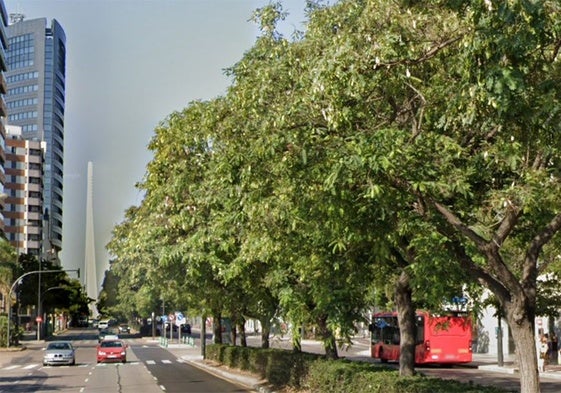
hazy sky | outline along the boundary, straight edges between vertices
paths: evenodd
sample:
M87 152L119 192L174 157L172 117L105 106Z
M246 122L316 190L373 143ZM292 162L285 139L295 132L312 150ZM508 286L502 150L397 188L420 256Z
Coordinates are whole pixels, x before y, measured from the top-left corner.
M102 281L109 257L104 247L110 239L113 227L121 222L128 207L140 204L142 196L134 186L145 175L146 165L153 157L147 149L155 127L171 113L184 108L193 100L207 100L223 94L230 83L222 71L237 62L254 43L258 32L256 26L248 20L255 9L269 4L269 0L4 0L8 13L23 13L26 19L42 18L57 19L63 27L67 36L63 237L62 264L66 269L84 268L87 168L88 160L93 162L93 193L95 237L98 281ZM282 0L283 9L290 14L282 30L288 35L295 29L303 29L305 0Z

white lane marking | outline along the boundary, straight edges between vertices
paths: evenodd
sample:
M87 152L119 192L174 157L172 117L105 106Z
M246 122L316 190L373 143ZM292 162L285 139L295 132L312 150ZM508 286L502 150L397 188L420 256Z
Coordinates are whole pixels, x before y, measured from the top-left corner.
M167 364L171 364L172 362L172 361L165 359L161 361L163 362L161 363Z
M166 391L166 388L162 385L160 385L160 387L162 391Z
M24 369L29 369L34 368L38 366L38 364L31 364L26 366L25 365Z
M157 363L153 360L147 360L146 363L152 365L156 364Z
M20 367L20 365L11 365L13 366L8 366L2 369L5 370L12 370Z

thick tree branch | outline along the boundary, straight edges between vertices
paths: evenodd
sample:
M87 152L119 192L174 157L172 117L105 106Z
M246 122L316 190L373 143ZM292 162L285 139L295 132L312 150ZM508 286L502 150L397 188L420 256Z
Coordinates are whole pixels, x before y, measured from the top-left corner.
M392 183L400 189L413 194L422 201L421 205L434 207L443 218L446 224L437 226L437 230L453 242L458 242L456 234L460 234L471 240L486 258L490 270L486 270L476 264L467 255L464 249L455 248L458 258L463 258L464 268L475 278L497 291L503 291L507 289L511 291L517 291L521 290L521 284L504 263L499 251L502 244L511 232L519 218L520 211L513 206L509 208L492 239L488 241L467 226L451 211L446 207L419 192L412 189L406 180L393 178Z
M555 44L554 46L552 58L551 62L554 62L556 59L560 49L561 49L561 40L558 40Z
M509 291L502 282L498 280L484 268L473 261L466 252L464 246L450 233L446 233L446 231L441 231L442 234L447 237L450 241L446 243L447 248L458 258L458 261L462 267L469 275L473 279L479 282L496 294L497 294L504 299L508 299L509 295Z
M374 67L376 69L382 67L388 68L397 65L402 64L409 65L413 64L417 64L432 58L441 50L453 44L463 38L463 34L461 34L456 37L454 37L440 43L439 43L432 47L426 52L419 57L414 59L404 59L396 60L385 63L376 63Z
M544 245L548 243L552 238L561 228L561 213L559 213L546 225L544 229L533 238L527 251L524 264L523 275L523 280L532 280L536 278L538 274L544 272L548 266L550 262L545 262L540 265L538 270L537 265L537 261L540 253Z
M508 201L508 204L505 215L493 237L493 242L496 246L500 248L517 223L520 216L522 214L520 209Z
M459 232L469 239L473 241L480 250L485 250L488 243L485 239L480 236L467 226L454 214L447 208L441 204L435 201L431 201L433 205L439 213L443 216L445 220Z
M508 209L499 227L491 241L487 241L477 234L467 226L448 209L434 200L433 204L435 207L445 219L454 229L475 243L478 248L486 257L492 275L505 287L512 291L521 289L521 284L505 264L499 252L503 242L514 227L518 219L520 212L513 206Z

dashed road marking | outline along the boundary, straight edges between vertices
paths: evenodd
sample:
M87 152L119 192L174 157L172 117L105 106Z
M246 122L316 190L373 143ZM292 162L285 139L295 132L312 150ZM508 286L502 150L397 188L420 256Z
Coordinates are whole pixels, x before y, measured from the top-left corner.
M146 360L145 362L137 361L130 361L126 363L94 363L93 368L97 367L120 366L135 366L144 363L147 365L151 365L162 364L168 365L174 363L174 360L164 359L159 361L153 360ZM0 371L9 371L19 369L32 370L30 369L40 368L42 364L30 364L26 365L11 365L0 368ZM44 368L51 368L55 367L58 368L79 367L83 368L92 366L92 363L83 363L73 366L68 365L52 366L42 366ZM177 362L182 363L182 359L176 359Z
M7 371L15 369L21 367L20 365L11 365L13 366L8 366L2 369L2 370L6 370Z

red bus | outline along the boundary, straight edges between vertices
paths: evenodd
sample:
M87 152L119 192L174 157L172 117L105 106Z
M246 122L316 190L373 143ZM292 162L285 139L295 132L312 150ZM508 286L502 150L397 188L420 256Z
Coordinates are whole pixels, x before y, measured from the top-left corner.
M422 311L416 311L415 351L415 363L419 364L436 363L434 364L467 363L472 362L472 320L464 313L454 313L435 315ZM381 362L399 361L400 351L400 333L396 312L374 314L372 322L369 327L371 332L371 357L379 358Z

